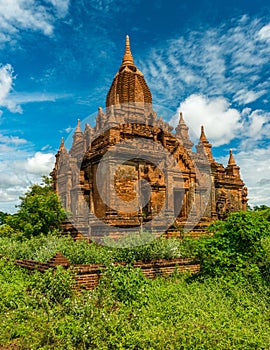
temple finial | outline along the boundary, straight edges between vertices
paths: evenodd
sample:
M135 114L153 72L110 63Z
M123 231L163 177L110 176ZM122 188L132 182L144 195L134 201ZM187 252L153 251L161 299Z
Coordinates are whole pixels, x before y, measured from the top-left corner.
M236 165L236 164L235 160L233 156L232 149L230 149L230 154L229 158L228 165Z
M205 134L204 130L204 126L201 126L201 130L200 141L203 142L208 142L208 141Z
M64 143L64 137L62 137L61 142L59 149L59 151L61 151L65 148Z
M77 126L75 132L81 132L81 126L80 119L78 119Z
M130 48L130 42L128 34L126 37L126 44L125 51L122 62L122 65L134 65L134 63Z
M180 114L179 125L184 124L185 124L184 117L183 119L183 114L181 111Z

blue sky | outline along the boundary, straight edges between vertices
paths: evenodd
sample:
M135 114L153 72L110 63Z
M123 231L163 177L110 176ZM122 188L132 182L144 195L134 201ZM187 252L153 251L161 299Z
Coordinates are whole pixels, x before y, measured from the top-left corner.
M130 36L131 48L136 65L143 73L152 93L154 107L163 118L176 126L179 110L183 111L184 117L190 128L192 138L195 143L203 123L209 141L214 145L213 154L217 161L227 164L229 149L233 149L237 163L241 166L241 174L249 189L250 205L270 204L270 58L270 8L267 1L199 1L87 0L0 0L0 211L14 211L14 206L27 187L52 169L56 152L63 135L67 140L78 119L84 120L88 115L93 126L97 108L104 105L107 92L122 60L126 33Z

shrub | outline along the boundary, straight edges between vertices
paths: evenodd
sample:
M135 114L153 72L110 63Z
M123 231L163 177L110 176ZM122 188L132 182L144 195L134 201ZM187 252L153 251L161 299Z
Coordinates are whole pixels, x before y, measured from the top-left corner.
M109 293L110 297L118 301L125 303L131 303L136 300L140 299L142 297L146 298L146 290L148 282L142 273L141 269L132 267L131 265L110 265L112 266L107 266L106 270L103 272L102 277L97 288L99 294L103 299L104 292Z
M270 223L263 217L255 212L236 212L230 214L228 218L224 221L217 221L211 225L209 229L213 236L199 240L199 256L201 260L201 268L202 272L212 275L222 275L228 272L237 271L247 269L251 271L260 271L265 265L268 254L263 245L263 240L270 235Z
M34 291L40 293L48 299L52 303L61 303L67 298L72 297L73 293L74 280L71 271L65 269L61 266L58 266L54 269L49 269L44 272L45 273L35 272L32 281L32 287Z

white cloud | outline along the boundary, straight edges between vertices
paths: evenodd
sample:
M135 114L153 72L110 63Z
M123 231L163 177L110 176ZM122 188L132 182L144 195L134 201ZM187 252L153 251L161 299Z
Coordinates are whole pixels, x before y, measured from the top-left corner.
M9 145L4 145L9 148L9 157L8 157L0 162L0 211L15 212L15 205L19 204L19 196L22 196L31 185L35 183L40 183L42 176L49 174L53 168L55 159L52 153L37 152L33 154L25 151L22 156L20 150L20 146L13 147Z
M15 92L9 95L9 101L16 104L16 105L21 104L31 103L38 102L54 102L59 99L70 97L72 96L71 94L61 93L51 93L35 92L31 93L25 92L15 93Z
M259 38L262 40L264 40L270 42L270 23L262 27L258 33Z
M32 174L36 174L40 176L44 175L48 175L51 170L52 170L55 159L54 154L50 153L46 153L36 152L34 156L32 157L27 159L25 163L25 168L28 172Z
M270 113L269 106L270 86L269 71L270 43L270 24L264 19L250 19L247 15L237 20L232 19L229 26L224 23L219 27L199 32L191 32L185 36L171 39L149 52L148 59L139 62L138 66L144 73L153 95L153 100L157 100L164 106L176 107L183 112L185 121L190 128L191 134L195 134L194 143L200 134L200 125L204 125L207 139L215 146L231 143L230 146L237 147L235 151L235 158L241 169L242 177L249 189L249 196L251 205L270 204ZM171 122L176 126L180 114L173 116ZM228 157L216 159L222 163L227 164Z
M248 188L249 193L248 197L249 199L249 203L251 206L265 204L270 206L270 166L269 162L270 156L270 148L269 146L265 148L253 148L249 150L245 151L241 151L233 155L237 163L240 167L241 175L245 183ZM217 160L223 162L227 160L224 158Z
M240 103L241 104L248 104L253 102L260 98L262 96L266 94L267 94L267 90L260 90L259 92L249 91L245 89L238 90L235 94L234 100Z
M9 95L12 90L13 82L15 78L12 66L9 64L7 64L3 66L0 66L0 108L4 107L8 108L11 112L17 112L21 113L22 112L21 107L16 104L16 103L9 99Z
M2 38L2 42L6 42L17 36L21 30L28 30L39 31L46 35L52 35L54 28L54 22L59 18L65 17L68 11L69 4L69 0L48 0L46 7L42 1L36 0L0 0L0 41Z
M247 16L243 16L240 20L231 20L230 27L224 23L219 27L199 32L191 32L185 36L171 39L150 51L147 59L139 62L139 66L144 73L152 91L154 99L159 99L159 103L165 103L169 105L174 105L189 94L199 93L210 96L224 96L242 106L256 101L270 94L270 81L265 76L269 66L270 47L269 42L270 24L262 26L264 19L260 20L256 19L252 20Z
M202 95L193 94L180 104L177 115L173 117L171 123L175 126L177 125L179 117L179 111L183 112L184 118L191 130L191 134L194 133L198 139L200 135L200 126L204 125L206 134L209 140L213 145L217 146L229 143L232 139L236 137L242 127L241 118L241 114L236 109L230 108L230 105L226 99L222 97L214 98L208 98Z
M71 96L71 94L57 93L47 93L39 92L29 93L25 92L17 93L13 91L14 81L16 77L14 74L13 67L9 64L2 66L0 64L0 108L3 107L14 113L22 113L21 104L37 102L42 102L49 101L53 102L58 99L66 98ZM3 111L0 110L0 116L2 115Z
M70 1L68 0L47 0L47 2L52 4L54 7L56 11L58 17L61 18L65 17L66 16L68 12L69 6Z
M17 136L7 136L0 134L0 144L4 144L13 145L19 145L26 144L27 142L27 140L20 138Z
M249 108L245 108L241 113L243 121L243 126L241 144L240 142L239 148L245 151L254 149L260 147L265 148L265 145L269 144L270 136L270 112L266 112L258 109L253 111Z
M19 204L19 196L23 195L30 185L34 183L40 183L42 176L49 174L53 168L55 158L53 154L49 152L33 152L33 145L26 140L17 136L7 136L0 133L0 211L8 211L15 212L15 204Z
M12 85L13 77L13 71L11 65L7 64L9 65L2 66L0 69L0 104L3 105L6 98L11 89Z

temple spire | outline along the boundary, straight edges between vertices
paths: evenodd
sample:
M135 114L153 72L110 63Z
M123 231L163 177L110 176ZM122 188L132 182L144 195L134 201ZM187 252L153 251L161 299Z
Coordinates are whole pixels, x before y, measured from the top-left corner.
M180 114L179 125L180 125L183 124L181 125L185 124L185 122L183 118L183 114L181 111Z
M212 146L208 141L205 134L204 130L204 126L201 126L201 133L198 145L196 147L198 153L205 154L210 162L214 162L214 160L211 149L212 147Z
M204 142L202 143L207 142L208 144L208 141L205 134L204 130L204 126L201 126L201 129L200 142Z
M128 34L126 37L126 44L125 51L122 61L122 66L125 65L134 65L134 63L130 48L130 42Z
M177 137L190 152L194 144L190 140L188 131L189 129L184 120L182 112L180 112L180 117L178 125L175 129L176 131L176 135Z
M61 142L59 149L59 151L61 151L65 148L64 141L64 137L62 137Z
M73 135L73 142L72 147L70 151L72 153L74 149L74 145L75 145L83 141L84 136L82 131L81 128L81 124L80 119L78 119L77 126Z
M233 156L232 149L230 149L230 154L229 158L228 165L236 165L236 164L235 160Z
M228 164L226 168L226 175L233 176L236 178L240 178L240 169L237 165L232 152L232 149L230 149L230 154Z
M82 132L81 127L80 119L78 119L77 126L75 132Z

